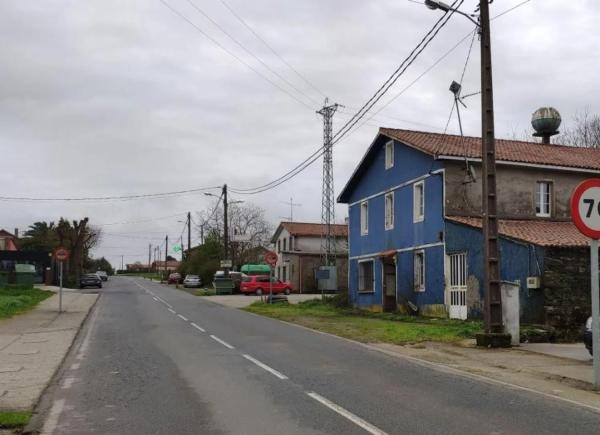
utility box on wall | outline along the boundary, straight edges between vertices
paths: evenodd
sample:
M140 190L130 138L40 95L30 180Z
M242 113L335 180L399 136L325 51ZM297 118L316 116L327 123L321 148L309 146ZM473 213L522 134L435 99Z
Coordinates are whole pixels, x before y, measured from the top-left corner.
M528 277L527 280L527 288L530 289L539 289L541 286L541 278L538 276L534 276L532 277Z

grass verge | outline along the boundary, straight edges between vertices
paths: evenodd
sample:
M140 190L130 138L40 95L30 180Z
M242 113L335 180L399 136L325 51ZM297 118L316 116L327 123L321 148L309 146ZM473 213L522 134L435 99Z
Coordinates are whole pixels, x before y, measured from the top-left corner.
M20 313L27 311L33 308L42 301L51 296L53 292L41 290L40 289L20 286L10 287L0 288L0 319L4 318L8 318Z
M31 412L0 412L0 429L11 429L24 427L29 421L31 417Z
M374 313L346 308L337 308L330 301L310 300L295 304L267 304L260 302L255 303L243 309L250 312L282 320L299 324L310 328L367 343L380 342L399 344L419 343L424 341L455 342L469 338L474 338L475 334L483 329L480 321L462 321L446 319L414 317L392 313Z

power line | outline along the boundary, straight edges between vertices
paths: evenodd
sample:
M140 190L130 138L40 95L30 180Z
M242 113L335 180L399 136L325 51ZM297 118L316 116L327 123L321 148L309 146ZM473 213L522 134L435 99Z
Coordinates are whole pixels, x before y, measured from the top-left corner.
M358 121L360 121L368 112L383 96L406 70L416 59L421 52L428 46L438 33L447 23L453 14L453 10L443 14L441 18L437 20L433 26L400 65L380 87L375 93L360 109L333 137L332 145L340 141ZM312 164L323 154L324 147L323 145L306 159L290 171L277 179L258 187L250 189L230 189L239 194L251 194L260 193L276 187L292 178ZM458 3L459 7L465 0L455 0L452 4L452 8Z
M204 192L210 190L219 189L221 186L212 186L210 187L206 187L175 191L158 193L142 194L115 196L89 197L53 197L49 198L37 197L24 197L0 196L0 201L51 201L55 202L62 201L80 202L87 201L121 201L141 199L152 198L159 198L182 195Z
M308 85L314 90L320 94L324 99L326 96L320 89L304 76L295 68L288 62L263 38L237 13L233 9L228 3L223 0L219 0L237 20L243 24L255 37L259 40L278 58L291 70Z
M290 87L317 105L318 102L298 88L275 70L274 70L259 57L252 52L228 32L212 18L192 0L187 0L188 3L208 20L232 41L237 45L245 52L255 59L270 72L284 82Z
M256 69L234 53L225 47L215 39L208 34L195 23L173 7L164 0L158 0L173 13L185 21L193 27L212 43L235 59L236 60L244 65L256 74L276 88L307 108L313 111L313 108L292 94Z

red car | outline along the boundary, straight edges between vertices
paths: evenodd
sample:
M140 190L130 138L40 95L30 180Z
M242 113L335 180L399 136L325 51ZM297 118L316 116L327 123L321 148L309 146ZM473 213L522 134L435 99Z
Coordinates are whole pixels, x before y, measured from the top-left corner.
M256 275L254 276L247 276L243 278L240 287L241 293L248 294L253 293L257 295L268 294L270 293L271 289L270 277L265 275ZM272 294L282 293L289 294L292 292L292 287L290 282L283 282L273 277L272 286Z
M171 273L168 277L167 283L170 284L181 284L183 281L181 274L177 273Z

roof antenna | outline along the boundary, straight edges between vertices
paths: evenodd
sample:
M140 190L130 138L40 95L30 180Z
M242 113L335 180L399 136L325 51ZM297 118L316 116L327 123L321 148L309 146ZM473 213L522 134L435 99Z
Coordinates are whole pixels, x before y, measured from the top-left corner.
M452 81L449 90L453 93L454 97L454 103L456 110L461 138L464 144L464 134L462 125L462 121L460 113L460 107L459 102L463 107L467 108L466 104L463 101L463 99L460 94L462 89L462 85L456 82L457 81ZM465 149L465 165L466 173L462 184L467 184L471 183L476 182L476 176L475 171L472 165L470 165L467 154Z

